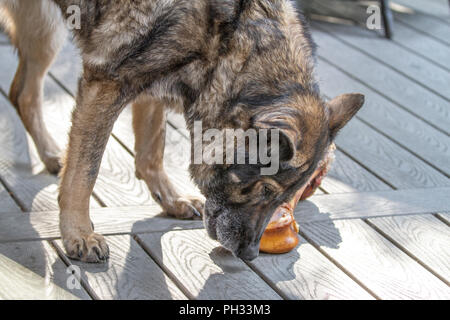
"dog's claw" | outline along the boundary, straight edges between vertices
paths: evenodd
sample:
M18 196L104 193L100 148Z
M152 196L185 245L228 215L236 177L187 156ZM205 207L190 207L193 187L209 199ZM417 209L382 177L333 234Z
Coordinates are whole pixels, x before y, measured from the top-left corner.
M200 217L202 216L201 214L192 204L188 203L187 204L193 211L194 215L198 216L196 217Z
M100 249L98 247L94 247L93 249L95 253L100 260L101 261L105 261L107 258L105 253L105 255L101 253Z
M83 255L83 250L80 244L77 244L78 257L81 259Z
M63 242L67 253L70 258L81 261L91 263L105 262L109 257L109 249L104 237L98 234L93 233L85 235L81 235L78 237L72 237L72 239L64 239Z
M153 193L152 194L152 195L156 202L161 205L162 203L162 197L160 193L159 192L155 192Z
M202 217L202 215L204 204L202 200L198 198L194 197L184 197L178 199L172 206L166 209L166 213L171 216L181 219L197 219Z

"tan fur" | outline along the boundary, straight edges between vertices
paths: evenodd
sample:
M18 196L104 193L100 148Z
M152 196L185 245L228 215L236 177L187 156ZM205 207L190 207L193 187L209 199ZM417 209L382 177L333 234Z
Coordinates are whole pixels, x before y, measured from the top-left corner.
M5 27L11 38L12 43L19 49L19 65L10 90L10 100L17 109L25 127L35 142L39 154L50 173L57 173L60 168L60 151L55 142L48 132L43 121L42 112L43 88L44 79L50 66L59 50L67 33L65 29L59 8L50 1L21 0L20 2L8 0L1 0L0 5L0 20Z
M191 218L198 213L199 215L203 213L203 203L201 199L189 196L183 196L179 195L173 186L164 169L163 161L164 153L166 120L165 111L166 105L150 96L143 94L133 104L133 126L136 139L135 142L136 160L136 174L139 179L143 179L146 182L153 197L169 215L184 219Z

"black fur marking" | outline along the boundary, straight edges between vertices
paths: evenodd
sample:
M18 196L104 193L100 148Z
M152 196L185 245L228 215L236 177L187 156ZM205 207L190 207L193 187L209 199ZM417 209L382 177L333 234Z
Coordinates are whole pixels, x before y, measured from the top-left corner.
M145 53L149 51L151 46L155 44L155 41L163 39L165 35L171 28L177 24L177 12L172 12L168 11L160 16L158 16L152 28L149 30L145 36L141 37L138 41L134 41L131 45L125 45L117 51L120 53L125 53L118 61L113 69L117 69L124 65L131 64Z
M219 32L221 41L221 46L219 52L220 55L226 55L230 50L230 42L235 32L238 28L241 17L244 12L252 1L250 0L239 0L235 2L234 15L231 20L226 21L220 24L219 28Z
M182 81L181 81L176 84L175 85L176 90L178 90L181 95L184 99L185 103L184 108L187 109L196 101L199 95L199 92L191 87L189 85Z

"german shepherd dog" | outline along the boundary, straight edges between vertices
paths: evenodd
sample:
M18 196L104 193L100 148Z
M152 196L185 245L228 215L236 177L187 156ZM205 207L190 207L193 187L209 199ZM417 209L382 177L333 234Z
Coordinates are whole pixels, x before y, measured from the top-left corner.
M154 198L168 214L178 218L188 218L202 214L208 234L239 257L250 261L258 256L259 241L276 207L287 200L308 180L340 129L352 118L365 102L361 94L345 94L327 102L322 100L313 74L314 62L314 47L304 19L289 0L9 0L0 0L1 20L18 51L20 61L10 92L10 98L37 147L40 156L50 173L60 172L59 150L43 124L41 108L44 77L65 38L67 13L71 5L80 9L81 28L72 31L83 58L83 72L80 80L66 155L61 163L59 198L61 234L68 257L88 262L100 262L108 259L109 251L105 238L95 232L89 216L89 200L97 177L102 156L114 123L123 108L131 102L134 116L133 123L136 140L136 175L146 182ZM168 108L183 113L192 137L194 122L201 121L204 129L279 129L280 168L275 175L261 176L261 164L190 164L191 176L206 198L206 203L192 197L180 195L175 191L163 168L165 112Z

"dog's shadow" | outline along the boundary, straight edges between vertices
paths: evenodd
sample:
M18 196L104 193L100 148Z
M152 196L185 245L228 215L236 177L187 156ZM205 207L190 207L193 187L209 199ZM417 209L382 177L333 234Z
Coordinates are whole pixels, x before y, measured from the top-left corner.
M9 188L16 189L21 187L26 180L31 182L23 189L26 193L26 198L19 198L24 208L33 208L33 203L39 194L55 183L56 178L44 172L37 174L33 168L33 161L30 152L26 134L20 120L12 107L0 104L0 114L3 118L17 124L11 136L4 130L5 141L12 141L7 147L12 158L17 160L9 170L14 170L14 175L23 178L15 180L5 179ZM67 291L67 268L60 259L49 258L49 254L52 250L46 241L31 241L18 244L0 244L0 252L2 259L14 262L17 267L23 267L42 280L42 291L42 296L34 296L38 298L45 298L45 279L49 279L64 291ZM163 271L165 267L164 257L157 263L163 268L146 268L136 269L136 250L141 250L139 246L134 239L130 237L130 249L125 260L124 265L117 269L115 289L115 293L111 294L111 298L139 298L138 289L127 288L127 284L140 278L145 279L149 277L149 271L152 280L155 284L155 288L148 287L147 290L158 290L156 297L163 299L180 298L180 296L174 295L173 284L169 284L167 274ZM186 292L189 298L204 299L211 299L211 292L220 288L219 284L227 281L228 277L243 271L246 267L233 262L234 257L226 251L217 243L217 247L209 253L210 262L222 271L211 274L205 281L203 285L195 296L191 296ZM307 209L308 220L320 217L320 223L326 237L319 237L318 246L326 246L332 248L338 247L340 240L339 232L334 226L333 222L311 202L307 201L303 204ZM286 264L279 267L287 270L281 270L285 281L293 280L295 276L294 267L295 263L307 263L297 251L293 251L287 255ZM88 280L87 273L94 275L91 279L108 274L114 266L110 264L98 265L81 264L81 277ZM31 221L20 218L22 233L26 229L27 239L40 239L41 235L35 230ZM132 226L132 233L140 233L147 224L153 219L170 219L161 217L157 217L137 222ZM172 219L170 230L159 233L160 237L176 229L182 229L186 226L185 222ZM161 238L157 242L152 245L153 255L163 257ZM86 292L82 290L70 290L78 298L87 298ZM303 222L300 215L299 221L301 229L308 224ZM132 279L127 278L131 269L135 274ZM134 293L126 295L125 290L138 290ZM150 296L142 292L142 299ZM234 288L238 291L245 290L245 288ZM183 282L183 279L175 279L176 282ZM258 259L253 263L258 266ZM8 173L2 172L3 177ZM21 129L17 130L19 124Z
M166 265L166 261L168 252L162 252L169 249L162 242L165 235L171 232L182 232L185 224L181 221L168 231L154 233L150 254L160 267L152 271L151 277L157 285L161 297L172 297L172 293L167 282L167 271L172 280L182 285L184 292L189 298L200 299L210 299L217 298L234 299L242 297L250 299L247 285L239 286L236 279L245 279L239 273L247 274L252 270L257 273L256 278L263 277L274 285L279 281L285 282L295 280L299 269L301 269L301 264L311 264L308 260L302 256L302 246L308 246L312 245L316 247L338 248L342 240L339 231L327 213L321 213L318 207L310 201L302 202L308 209L308 219L316 222L309 222L299 219L301 237L299 246L294 250L286 254L278 255L271 255L263 254L253 262L245 262L235 257L218 243L201 261L213 264L213 266L204 265L200 267L196 266L196 269L213 268L221 271L211 273L206 280L200 280L204 283L201 288L196 288L197 293L187 292L183 282L192 282L192 279L185 279L175 278L174 272L169 269L174 267L172 262ZM149 219L134 223L132 233L137 233L138 240L143 224L149 224ZM229 288L230 296L223 292L217 293L218 290L224 290L224 283L233 288ZM130 256L126 258L127 263L133 264L133 253L130 251ZM177 248L171 248L169 254L176 254ZM186 261L185 266L180 265L176 268L188 267L190 262ZM187 242L182 245L196 245L195 242ZM266 276L271 274L275 276L274 281ZM198 239L199 243L203 241L211 241L206 239ZM198 278L195 274L191 276L198 282ZM116 290L120 290L120 279ZM146 270L141 275L145 277ZM131 242L136 242L132 237ZM161 287L161 283L166 284ZM131 265L127 267L132 269Z

